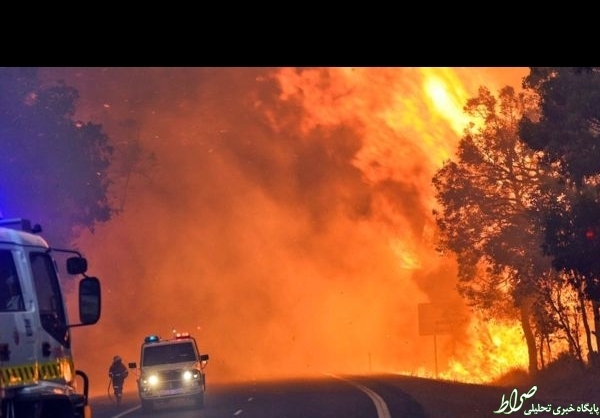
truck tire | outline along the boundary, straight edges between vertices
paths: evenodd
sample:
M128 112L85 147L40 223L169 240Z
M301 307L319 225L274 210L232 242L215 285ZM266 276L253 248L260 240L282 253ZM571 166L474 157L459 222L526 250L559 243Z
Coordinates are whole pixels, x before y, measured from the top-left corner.
M80 418L80 416L67 396L60 395L56 396L42 396L37 398L31 397L24 397L11 401L15 418L16 417L55 418ZM8 410L2 410L0 417L11 416Z

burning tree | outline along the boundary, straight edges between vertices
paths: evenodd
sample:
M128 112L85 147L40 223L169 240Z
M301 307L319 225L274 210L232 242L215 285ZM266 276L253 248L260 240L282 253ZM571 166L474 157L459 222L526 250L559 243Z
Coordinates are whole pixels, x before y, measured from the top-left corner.
M523 115L535 115L537 104L535 94L525 91L518 93L511 87L504 87L496 98L488 89L481 87L478 96L467 101L464 111L476 121L467 127L458 147L457 162L447 161L432 179L440 209L433 212L439 229L439 249L456 254L459 267L459 290L473 308L488 316L519 319L523 330L528 349L530 375L538 372L538 364L544 365L544 342L548 352L553 335L560 330L570 337L574 336L573 327L578 328L565 301L565 282L562 275L553 270L549 258L542 252L543 229L539 227L539 204L544 184L554 182L552 172L540 170L540 159L543 155L527 146L519 137L519 121ZM574 338L567 339L576 352L581 352L576 334Z

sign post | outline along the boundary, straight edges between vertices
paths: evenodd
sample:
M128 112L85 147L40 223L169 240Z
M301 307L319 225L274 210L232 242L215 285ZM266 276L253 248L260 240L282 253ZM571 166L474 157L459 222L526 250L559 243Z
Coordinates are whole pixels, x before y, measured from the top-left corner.
M467 318L461 311L459 306L450 304L430 303L420 303L418 306L419 332L421 336L433 335L434 345L435 378L438 378L437 342L437 334L450 334L462 324L466 322Z

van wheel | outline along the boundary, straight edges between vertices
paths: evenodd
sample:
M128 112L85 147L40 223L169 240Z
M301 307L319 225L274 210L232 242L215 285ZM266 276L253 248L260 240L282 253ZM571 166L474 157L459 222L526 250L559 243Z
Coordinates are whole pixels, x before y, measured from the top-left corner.
M141 409L143 414L148 414L152 413L153 409L153 406L152 401L146 401L142 400L141 403Z
M195 402L195 406L200 409L203 408L204 408L205 404L204 399L204 393L199 393L201 394L196 395Z

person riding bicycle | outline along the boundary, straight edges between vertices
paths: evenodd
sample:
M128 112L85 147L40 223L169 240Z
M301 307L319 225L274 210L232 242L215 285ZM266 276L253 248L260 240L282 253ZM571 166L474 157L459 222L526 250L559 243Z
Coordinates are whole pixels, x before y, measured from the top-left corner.
M128 375L128 370L122 361L121 357L118 355L113 356L113 362L109 368L108 376L111 380L114 394L119 404L122 396L124 380Z

